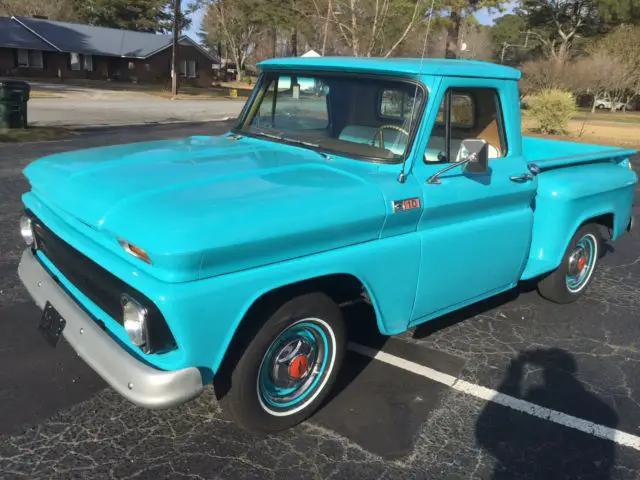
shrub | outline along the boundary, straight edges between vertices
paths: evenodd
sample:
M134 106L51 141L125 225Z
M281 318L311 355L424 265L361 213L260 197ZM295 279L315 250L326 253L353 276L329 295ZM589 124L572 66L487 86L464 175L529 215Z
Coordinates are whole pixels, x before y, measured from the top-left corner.
M531 117L537 121L540 133L553 134L566 134L568 129L568 123L571 118L577 111L576 103L573 95L569 92L561 90L549 89L530 96L527 100Z

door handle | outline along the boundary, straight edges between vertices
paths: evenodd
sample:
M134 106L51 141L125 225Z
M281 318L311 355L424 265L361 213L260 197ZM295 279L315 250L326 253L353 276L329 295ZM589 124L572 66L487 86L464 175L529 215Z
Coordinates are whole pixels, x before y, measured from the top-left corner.
M525 174L515 176L511 176L509 177L511 181L518 183L523 183L528 181L532 181L534 179L534 175L527 173Z

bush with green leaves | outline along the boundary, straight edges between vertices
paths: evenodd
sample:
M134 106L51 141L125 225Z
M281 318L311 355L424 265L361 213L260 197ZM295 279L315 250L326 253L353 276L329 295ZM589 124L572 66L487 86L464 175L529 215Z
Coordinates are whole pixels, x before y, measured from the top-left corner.
M529 114L538 124L538 128L539 132L547 134L567 134L569 121L577 111L576 102L572 93L563 90L549 89L532 95L528 97Z

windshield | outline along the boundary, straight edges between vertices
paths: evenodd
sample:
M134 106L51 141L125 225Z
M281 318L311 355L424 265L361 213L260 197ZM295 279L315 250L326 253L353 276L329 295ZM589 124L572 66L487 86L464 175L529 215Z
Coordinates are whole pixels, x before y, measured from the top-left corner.
M246 107L246 113L234 131L241 133L246 133L344 155L369 158L392 162L402 161L411 143L412 127L417 123L424 99L423 89L410 82L360 76L335 76L324 74L302 75L267 72L261 77L252 103Z

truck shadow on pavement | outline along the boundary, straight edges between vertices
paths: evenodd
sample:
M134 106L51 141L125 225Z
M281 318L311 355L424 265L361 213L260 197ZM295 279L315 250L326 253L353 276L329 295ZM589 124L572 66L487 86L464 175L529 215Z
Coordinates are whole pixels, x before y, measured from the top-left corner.
M411 454L428 418L451 391L448 387L398 368L349 351L334 389L311 421L335 432L355 442L365 449L388 460L398 460ZM498 480L520 478L549 480L571 478L610 479L616 456L615 443L488 401L482 408L475 422L476 444L492 457L493 473L491 478ZM579 380L577 362L569 352L556 348L541 348L522 351L508 364L503 379L496 390L501 393L600 425L615 429L620 421L615 410L587 389ZM373 321L366 321L366 312L355 309L345 313L354 327L350 340L459 378L467 361L419 344L378 334ZM445 328L511 302L521 295L534 295L535 285L526 282L518 288L422 325L414 333L414 338L423 338Z
M321 407L311 419L311 423L329 429L356 443L366 450L388 460L400 459L411 454L425 422L433 410L439 406L443 395L447 393L447 387L433 381L352 351L348 351L335 384ZM459 374L464 364L463 360L416 345L410 345L403 341L380 335L375 320L369 308L363 305L344 308L351 341L378 351L399 355L418 363L455 375Z
M508 408L493 402L488 402L477 419L475 432L478 444L496 460L492 478L498 480L520 478L548 480L574 478L609 479L615 462L615 443ZM551 348L525 351L513 358L508 367L504 378L497 390L501 393L615 429L618 424L618 416L612 408L584 387L576 377L578 364L569 353L560 349Z

